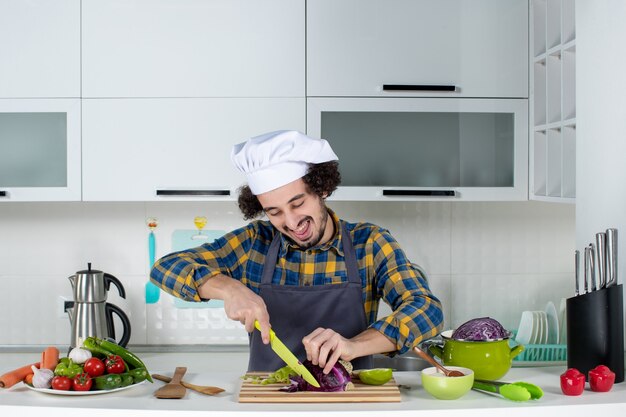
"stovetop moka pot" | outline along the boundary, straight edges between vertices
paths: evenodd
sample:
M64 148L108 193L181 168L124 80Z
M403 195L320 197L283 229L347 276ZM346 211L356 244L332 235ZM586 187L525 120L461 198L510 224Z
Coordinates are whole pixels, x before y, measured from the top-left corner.
M115 340L113 313L119 317L123 325L123 333L121 338L117 343L121 346L126 346L130 338L131 331L130 322L127 316L118 306L106 302L108 292L112 283L116 286L121 297L125 299L125 290L119 279L110 274L91 269L91 263L88 263L88 269L80 271L68 278L72 286L74 301L66 303L66 308L71 324L71 335L70 348L80 347L87 337L108 338Z

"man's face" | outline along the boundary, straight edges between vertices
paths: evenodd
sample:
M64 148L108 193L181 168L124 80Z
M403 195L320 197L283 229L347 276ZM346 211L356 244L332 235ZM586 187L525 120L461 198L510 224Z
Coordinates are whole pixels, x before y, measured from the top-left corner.
M303 249L326 243L333 235L333 223L328 221L329 216L322 198L315 194L308 191L306 186L301 178L279 188L256 196L273 226Z

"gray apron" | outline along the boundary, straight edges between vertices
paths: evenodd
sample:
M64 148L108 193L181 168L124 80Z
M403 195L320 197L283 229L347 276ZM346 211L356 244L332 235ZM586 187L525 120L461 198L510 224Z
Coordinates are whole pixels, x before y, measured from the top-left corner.
M303 338L319 327L330 328L346 338L352 338L368 328L362 298L362 285L357 264L355 251L350 236L342 223L342 238L348 281L340 284L301 286L273 285L272 281L278 257L281 239L279 231L274 237L265 260L259 294L266 304L273 329L284 344L303 362L306 358L306 352L302 343ZM263 344L259 330L250 334L250 355L248 371L274 371L286 365L268 345ZM366 356L352 360L354 369L372 369L372 356Z

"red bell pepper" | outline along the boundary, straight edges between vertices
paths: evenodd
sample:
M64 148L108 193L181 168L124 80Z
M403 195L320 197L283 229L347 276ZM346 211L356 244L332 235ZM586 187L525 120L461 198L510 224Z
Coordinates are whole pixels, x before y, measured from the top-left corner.
M615 373L610 370L607 366L603 365L598 365L593 369L589 371L589 380L590 386L592 391L597 392L605 392L610 391L615 381Z
M560 376L560 383L562 392L566 395L573 396L581 395L584 389L586 380L585 375L581 373L581 372L574 368L570 368Z

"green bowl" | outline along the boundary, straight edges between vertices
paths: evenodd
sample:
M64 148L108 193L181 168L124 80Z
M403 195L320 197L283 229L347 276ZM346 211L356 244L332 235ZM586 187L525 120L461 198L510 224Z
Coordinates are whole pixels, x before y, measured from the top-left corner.
M434 367L423 369L421 372L421 378L423 387L429 394L438 399L445 400L452 400L460 398L471 390L474 380L474 372L470 369L462 367L451 366L446 368L450 370L458 370L465 374L463 377L447 377Z

